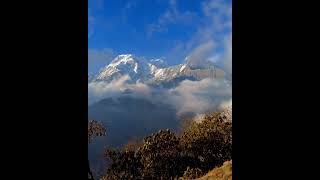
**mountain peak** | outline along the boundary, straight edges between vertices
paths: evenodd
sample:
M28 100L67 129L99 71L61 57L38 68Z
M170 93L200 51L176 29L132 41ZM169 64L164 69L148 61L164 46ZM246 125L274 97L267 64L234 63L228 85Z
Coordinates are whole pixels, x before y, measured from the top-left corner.
M154 65L158 68L164 68L168 66L167 62L162 59L151 59L149 62Z
M132 54L121 54L116 57L117 58L126 58L124 59L130 58L134 58L134 55Z
M117 65L118 63L125 62L123 63L127 62L134 61L134 59L136 59L134 55L130 54L120 54L122 55L118 55L110 64L115 64Z
M102 69L96 77L95 80L99 81L103 80L104 81L111 81L119 78L125 75L128 75L133 82L140 80L144 80L148 78L148 67L147 63L142 59L144 58L138 58L132 54L121 54L116 57L111 63Z
M101 70L93 79L93 81L105 81L110 82L119 78L125 75L129 76L132 83L137 82L144 82L149 83L169 81L176 79L180 79L189 78L199 80L206 78L212 78L223 77L224 73L222 70L215 67L212 62L206 61L201 61L201 63L193 64L191 59L186 58L186 63L173 66L168 66L167 62L162 59L157 58L148 60L134 56L133 54L121 54L116 57L110 64L103 68Z

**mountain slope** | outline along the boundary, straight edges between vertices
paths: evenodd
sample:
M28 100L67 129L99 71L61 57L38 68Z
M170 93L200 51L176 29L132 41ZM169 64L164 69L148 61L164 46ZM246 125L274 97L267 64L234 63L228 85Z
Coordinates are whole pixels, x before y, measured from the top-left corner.
M143 60L137 58L130 54L123 54L125 55L120 55L115 58L110 64L105 67L101 69L97 76L93 79L96 81L111 81L119 78L124 75L129 75L132 81L144 81L148 79L150 75L150 65Z
M138 98L134 98L127 96L123 96L118 98L107 98L93 104L88 107L88 118L96 120L102 124L103 126L107 128L107 136L98 138L89 145L89 160L94 165L93 168L97 168L101 159L103 156L102 152L106 146L116 147L120 147L125 144L133 138L141 138L160 129L169 128L175 129L178 125L179 121L174 108L167 104L155 103L149 101L145 99Z

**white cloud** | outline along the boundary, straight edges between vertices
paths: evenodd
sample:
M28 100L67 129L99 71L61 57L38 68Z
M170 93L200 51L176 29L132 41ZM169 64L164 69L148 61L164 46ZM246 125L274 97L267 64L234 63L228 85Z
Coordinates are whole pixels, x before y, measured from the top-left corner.
M184 113L192 112L198 114L203 113L216 109L223 104L230 101L232 97L232 90L230 85L222 80L204 79L200 81L192 81L186 80L182 82L179 86L173 89L169 90L167 95L170 102L172 104L176 107L178 116Z
M223 59L223 63L225 71L229 73L230 74L232 74L232 36L231 36L227 38L225 42L225 51Z
M204 60L208 60L210 55L212 54L214 46L215 46L214 42L212 40L205 43L201 44L197 47L188 55L187 60L190 65L195 66L201 65L201 62Z
M197 62L201 60L211 59L215 58L215 62L223 64L223 67L226 72L231 73L232 71L232 8L231 4L227 4L226 1L220 0L209 0L202 3L202 12L206 18L206 22L203 26L199 27L197 31L194 36L187 41L185 47L192 50L188 55L197 57ZM213 50L221 48L224 52L218 52ZM214 48L207 45L209 44L214 44Z
M160 102L171 106L175 108L178 116L183 115L186 113L192 113L199 114L214 110L225 106L230 105L232 97L232 89L230 84L224 80L212 79L204 79L200 81L194 81L186 80L181 82L177 87L170 89L154 89L143 83L135 83L129 84L130 76L124 76L109 83L103 82L92 82L88 84L89 100L89 105L102 99L110 97L117 97L125 95L140 98L146 99L154 103ZM129 92L128 94L124 94L124 92Z
M232 43L231 39L232 33L232 8L231 4L225 1L221 0L208 0L201 3L202 13L204 17L201 19L202 25L198 27L196 31L187 41L183 42L176 43L172 49L168 52L167 57L180 58L182 54L196 60L194 61L198 62L202 60L214 60L215 63L222 64L225 71L231 73L232 55ZM223 49L223 52L215 51L218 49Z
M130 91L130 95L133 96L137 97L146 98L151 96L151 92L150 88L146 85L142 83L137 83L131 84L127 82L130 81L130 77L128 75L124 75L126 76L123 76L118 79L111 81L110 83L102 81L100 82L90 82L88 85L88 100L89 104L91 104L105 98L112 97L117 97L123 95L126 91Z
M195 13L189 11L181 12L177 9L177 4L176 0L170 0L169 2L169 6L163 14L159 17L155 23L151 24L147 27L147 33L148 37L151 37L154 33L159 32L167 32L168 30L168 25L171 24L175 24L179 23L186 24L191 24L191 23L195 16Z
M224 101L220 104L218 108L221 109L231 109L232 107L232 99L231 99Z
M211 0L204 2L202 5L202 10L205 16L207 16L211 21L211 27L212 25L214 31L217 32L225 30L231 28L232 24L232 5L231 3L227 3L223 0Z

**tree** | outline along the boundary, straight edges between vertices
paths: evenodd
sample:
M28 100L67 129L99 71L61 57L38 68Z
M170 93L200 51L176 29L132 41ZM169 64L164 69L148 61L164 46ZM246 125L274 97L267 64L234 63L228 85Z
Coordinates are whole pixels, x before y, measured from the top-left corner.
M106 130L104 126L100 123L95 120L91 120L89 121L88 122L88 143L90 143L91 142L93 138L100 136L105 136L106 134Z
M88 143L90 143L94 137L101 136L105 136L106 134L106 130L104 126L100 123L94 120L90 120L89 122L88 120ZM89 159L88 162L88 180L92 180L94 179L93 174L90 168Z
M191 179L195 179L203 175L203 173L201 169L197 168L193 168L187 167L187 169L184 173L182 178L180 179L186 179L184 180Z
M102 179L115 180L127 180L142 179L141 176L141 171L142 165L140 161L140 157L133 151L129 150L113 149L107 149L106 152L106 157L112 161L112 164L108 167L107 171L107 175L102 178Z
M186 123L181 132L177 135L169 130L161 130L144 138L143 142L137 141L133 141L127 146L121 149L108 149L106 152L106 157L111 160L111 164L107 170L107 174L102 180L130 179L128 180L141 179L158 179L160 180L175 179L180 177L185 179L196 178L217 166L221 165L225 160L231 160L232 140L232 127L231 116L223 112L212 113L204 116L200 122L190 122Z
M172 178L178 174L176 171L179 169L179 139L169 130L160 130L160 131L145 138L144 139L142 144L138 143L139 147L137 148L126 148L115 150L107 149L106 154L108 159L111 159L112 163L108 169L107 174L104 178L109 180L124 179L168 179Z
M231 159L232 143L232 123L226 119L222 112L217 112L204 117L202 122L198 123L193 121L192 125L183 132L180 138L180 143L183 150L183 154L189 158L193 159L194 165L204 171L207 171L218 165L220 165L225 161Z
M144 141L143 146L139 148L137 154L141 157L141 161L143 165L142 174L142 179L172 179L179 174L180 168L179 169L180 163L180 155L179 140L174 133L167 129L168 130L162 130L145 138Z

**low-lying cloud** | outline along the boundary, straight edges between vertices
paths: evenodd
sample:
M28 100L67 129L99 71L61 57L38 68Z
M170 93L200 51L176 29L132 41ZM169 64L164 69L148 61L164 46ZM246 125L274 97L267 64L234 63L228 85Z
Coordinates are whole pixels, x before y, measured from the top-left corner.
M231 86L226 81L214 79L204 79L200 81L194 81L186 80L180 83L180 85L173 89L170 89L167 94L167 98L171 104L175 106L177 111L177 115L181 115L185 113L204 113L218 108L224 104L231 100L232 95Z
M209 41L205 43L200 45L191 52L187 58L188 63L192 66L200 66L202 65L204 60L208 60L210 56L213 51L214 46L214 42L213 41Z
M232 102L232 92L231 83L221 79L204 79L200 81L183 80L177 87L169 89L161 89L152 87L143 83L130 83L130 76L123 76L122 78L113 81L109 83L105 82L92 82L88 84L89 97L89 105L93 104L93 103L105 98L125 96L130 96L136 98L141 98L146 99L154 103L160 103L167 104L175 108L178 116L180 116L189 113L199 114L214 110L226 106L230 106Z
M88 101L89 105L90 105L101 100L105 98L116 97L122 96L126 94L129 94L130 96L139 97L149 97L151 93L151 91L150 87L142 83L129 83L127 82L131 80L128 75L126 75L116 80L114 80L108 83L103 81L99 82L90 82L88 85Z

